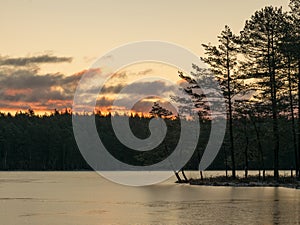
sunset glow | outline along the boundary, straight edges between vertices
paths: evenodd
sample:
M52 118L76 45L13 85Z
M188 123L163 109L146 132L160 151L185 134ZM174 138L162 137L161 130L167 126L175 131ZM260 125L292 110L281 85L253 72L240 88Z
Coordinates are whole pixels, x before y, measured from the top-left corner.
M258 8L267 4L278 5L288 8L288 1L277 0L261 1L256 0L248 3L233 1L219 2L220 6L214 9L214 19L208 9L212 8L215 2L192 1L187 5L179 1L172 1L172 10L167 7L171 2L166 1L156 8L158 2L149 3L145 5L135 1L126 4L121 1L116 2L119 6L115 7L104 1L93 1L86 5L83 1L70 4L66 1L60 2L60 7L56 7L56 3L34 1L28 2L5 1L1 3L0 11L2 23L10 23L2 27L0 62L0 111L14 113L21 110L25 111L30 108L39 114L50 113L57 109L72 108L73 95L76 89L77 84L83 74L98 72L106 68L99 68L99 71L92 71L88 69L97 58L111 49L132 41L150 39L164 40L176 43L189 49L199 55L204 55L200 43L206 42L215 42L215 36L220 30L220 21L226 22L235 30L239 30L243 25L244 18L248 17ZM151 64L144 64L123 68L117 72L113 79L107 83L106 95L99 95L97 108L104 112L116 111L126 113L137 110L131 109L113 109L111 105L117 94L132 79L141 78L146 75L152 76L156 75L164 77L180 84L177 72L178 68L173 68ZM157 100L149 99L141 105L137 112L147 113L151 103ZM240 8L230 15L222 9L231 7ZM94 15L100 15L105 18L105 22L94 19ZM150 11L155 11L156 18L149 20ZM56 14L49 14L50 10L44 9L55 8ZM156 84L152 88L161 88L163 84ZM175 16L174 12L180 12L180 16ZM197 29L193 26L197 21ZM112 37L122 37L117 40ZM128 22L131 26L125 26ZM22 35L21 39L15 39ZM127 16L123 17L125 11ZM90 10L85 10L86 6Z

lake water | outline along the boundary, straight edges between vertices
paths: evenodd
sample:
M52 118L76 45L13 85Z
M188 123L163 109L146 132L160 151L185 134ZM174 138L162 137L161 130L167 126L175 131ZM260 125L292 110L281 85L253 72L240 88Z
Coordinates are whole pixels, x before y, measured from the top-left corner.
M142 187L130 187L116 184L106 180L94 172L0 172L0 224L7 225L22 225L26 224L35 225L63 225L136 224L184 224L188 225L197 224L266 224L300 224L300 190L282 188L260 187L251 188L235 187L215 187L193 186L185 184L174 184L175 178L170 179L160 184Z

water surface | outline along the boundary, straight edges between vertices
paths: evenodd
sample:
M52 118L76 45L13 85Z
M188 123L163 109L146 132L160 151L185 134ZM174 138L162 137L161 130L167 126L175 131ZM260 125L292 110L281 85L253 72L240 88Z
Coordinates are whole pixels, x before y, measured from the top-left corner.
M300 190L283 188L261 187L213 187L195 186L174 184L175 179L171 178L163 183L144 187L131 187L115 184L102 178L94 172L0 172L0 218L1 224L10 225L26 224L35 225L51 225L55 224L66 225L83 225L114 224L118 225L127 224L232 224L300 224Z

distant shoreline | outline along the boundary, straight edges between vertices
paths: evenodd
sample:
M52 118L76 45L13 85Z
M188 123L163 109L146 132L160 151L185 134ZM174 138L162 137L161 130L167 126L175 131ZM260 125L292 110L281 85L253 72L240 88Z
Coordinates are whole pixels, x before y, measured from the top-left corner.
M282 175L280 176L278 181L275 181L273 176L268 174L264 177L257 175L250 175L246 178L238 175L235 179L229 176L225 176L219 175L203 177L203 179L199 178L187 178L187 180L183 179L179 182L177 181L173 183L180 184L186 184L198 186L203 186L226 187L281 187L293 189L300 189L300 181L294 175L294 177ZM0 170L0 174L3 173L25 173L29 172L36 173L73 173L71 172L78 173L91 172L96 173L102 171L86 170L29 170L31 171L25 170ZM105 171L108 172L136 172L134 171ZM193 172L191 173L196 173L199 171L185 171L188 173ZM214 171L209 172L224 172L222 171ZM155 171L158 172L168 172L166 171ZM142 171L135 171L138 172L144 172Z

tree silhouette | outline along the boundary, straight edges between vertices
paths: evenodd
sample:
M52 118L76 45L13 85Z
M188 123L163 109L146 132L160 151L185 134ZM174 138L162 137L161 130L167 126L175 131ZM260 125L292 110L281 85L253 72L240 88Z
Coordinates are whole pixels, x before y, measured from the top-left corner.
M155 102L154 103L150 111L149 110L149 114L155 117L165 118L173 115L173 113L167 109L160 106L159 103Z
M235 159L233 127L233 97L238 91L240 85L237 78L236 65L237 67L237 51L238 53L237 37L232 33L231 29L226 25L225 28L221 33L221 34L218 38L220 44L217 46L208 45L204 44L202 46L204 47L207 57L201 57L202 60L209 65L213 73L216 75L223 92L223 94L227 101L228 110L229 126L230 146L232 169L232 177L235 178L236 177L235 164Z
M290 11L291 17L292 29L289 30L290 35L288 36L289 42L289 47L288 45L289 53L289 54L295 62L295 67L297 71L298 68L297 81L298 88L297 92L298 102L298 155L296 154L298 156L295 156L298 163L298 169L297 174L299 181L300 179L300 109L300 57L300 9L299 11L300 5L300 0L291 0L290 3L291 13Z
M259 101L270 102L273 122L273 132L274 154L274 176L278 181L279 175L279 140L278 117L278 102L280 90L282 86L280 73L278 71L281 63L280 44L283 36L285 15L281 10L283 9L270 6L255 12L251 19L247 21L243 30L241 33L242 52L247 61L245 63L248 68L248 78L256 78L252 81L256 84L256 95L253 96Z

